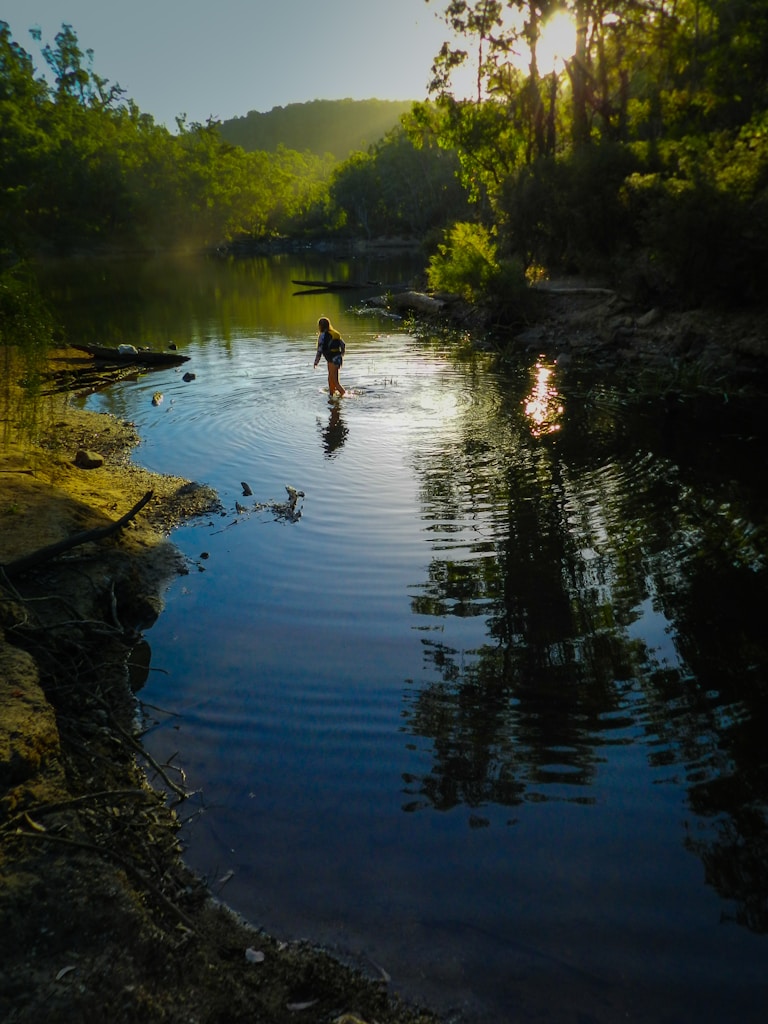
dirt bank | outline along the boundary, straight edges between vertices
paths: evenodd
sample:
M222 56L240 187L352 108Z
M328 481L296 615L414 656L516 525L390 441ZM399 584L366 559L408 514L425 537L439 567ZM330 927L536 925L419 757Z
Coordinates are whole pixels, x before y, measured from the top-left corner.
M183 781L170 766L150 765L142 758L131 681L131 660L140 667L141 634L159 614L166 581L188 568L166 537L173 525L190 517L217 514L217 497L208 488L182 479L149 474L129 461L137 436L131 425L76 409L61 395L41 402L31 422L21 414L14 367L8 367L0 391L0 566L13 567L20 557L79 533L109 526L151 490L150 502L118 533L82 544L25 572L0 573L0 1019L6 1022L254 1022L424 1022L435 1019L400 1003L384 971L372 965L346 964L304 944L283 944L247 925L213 901L203 885L182 865L177 840L178 821L184 816Z

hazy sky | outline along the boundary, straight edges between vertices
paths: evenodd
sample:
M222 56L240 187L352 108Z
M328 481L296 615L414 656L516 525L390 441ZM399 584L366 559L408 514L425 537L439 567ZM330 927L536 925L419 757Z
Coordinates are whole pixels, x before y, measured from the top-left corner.
M38 46L27 31L33 26L42 29L42 41L52 43L63 22L72 25L82 50L93 49L95 73L122 87L141 109L173 130L177 114L186 113L189 121L204 122L210 115L221 120L313 99L425 99L432 61L449 31L439 16L447 5L443 0L265 0L0 0L0 19L9 23L13 39L31 54L42 73L44 65Z

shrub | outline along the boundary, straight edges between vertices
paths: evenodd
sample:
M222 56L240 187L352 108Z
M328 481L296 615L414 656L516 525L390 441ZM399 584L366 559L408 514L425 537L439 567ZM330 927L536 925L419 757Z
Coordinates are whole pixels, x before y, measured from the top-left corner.
M500 266L497 256L496 244L488 230L481 225L461 222L455 224L446 232L445 241L439 244L437 251L430 259L427 271L428 284L431 290L449 292L460 296L470 302L476 302L487 295L495 278L499 276Z
M765 189L748 199L716 187L709 181L694 181L673 177L663 178L659 175L632 175L627 180L623 193L626 204L637 224L643 246L666 280L669 291L681 304L717 302L737 303L763 300L765 275L768 270L768 245L765 240L768 229L768 206Z

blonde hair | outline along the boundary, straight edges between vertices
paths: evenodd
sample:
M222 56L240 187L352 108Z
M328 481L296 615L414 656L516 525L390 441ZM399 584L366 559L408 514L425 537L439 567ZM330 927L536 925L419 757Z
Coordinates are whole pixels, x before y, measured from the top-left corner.
M327 331L336 339L341 338L340 332L332 325L328 317L323 316L318 319L318 329L322 332Z

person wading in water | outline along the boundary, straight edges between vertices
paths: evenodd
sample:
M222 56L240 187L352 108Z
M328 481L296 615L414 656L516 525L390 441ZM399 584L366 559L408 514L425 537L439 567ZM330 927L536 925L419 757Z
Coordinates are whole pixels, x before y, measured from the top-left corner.
M341 397L346 391L339 381L339 370L342 364L345 350L345 344L339 333L331 324L327 317L321 317L318 321L318 336L317 349L313 367L317 367L321 357L325 358L327 363L328 377L329 398L333 398L337 391Z

